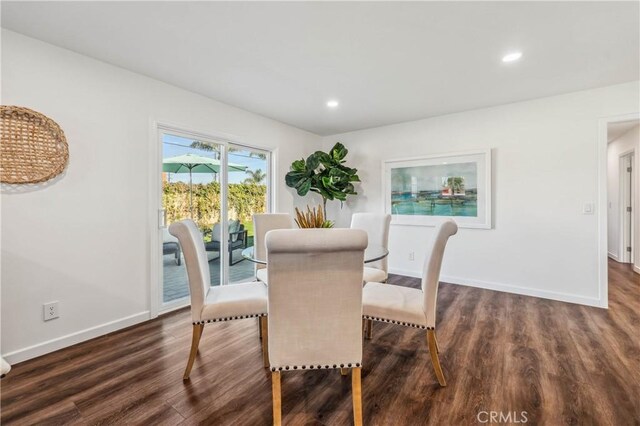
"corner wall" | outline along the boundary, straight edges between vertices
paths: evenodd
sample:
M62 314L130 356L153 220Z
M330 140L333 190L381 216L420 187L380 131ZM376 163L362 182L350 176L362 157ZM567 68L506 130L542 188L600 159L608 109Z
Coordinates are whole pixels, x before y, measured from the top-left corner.
M638 112L640 98L638 81L618 85L574 93L337 135L323 138L324 149L328 149L337 141L344 143L349 150L350 165L357 168L362 181L358 196L349 199L341 213L337 204L331 206L330 218L336 218L341 225L348 226L350 213L361 211L382 212L384 208L382 161L389 159L489 148L493 149L493 229L462 229L450 242L443 264L442 281L596 306L606 306L606 295L599 295L598 264L598 216L598 178L599 120L604 117ZM420 276L427 242L431 237L433 228L391 225L389 271L400 274ZM582 214L585 203L593 205L595 214ZM415 261L409 260L409 252L415 252Z
M27 106L54 119L64 129L70 148L70 161L65 175L45 187L27 192L2 191L1 250L2 352L10 362L17 362L148 319L150 278L149 167L150 123L155 120L206 133L226 133L250 144L278 150L277 183L282 180L291 162L316 150L322 141L318 136L90 58L3 29L2 34L2 104ZM282 185L277 185L276 211L291 212L299 198ZM60 318L45 323L42 319L42 304L55 300L60 302Z

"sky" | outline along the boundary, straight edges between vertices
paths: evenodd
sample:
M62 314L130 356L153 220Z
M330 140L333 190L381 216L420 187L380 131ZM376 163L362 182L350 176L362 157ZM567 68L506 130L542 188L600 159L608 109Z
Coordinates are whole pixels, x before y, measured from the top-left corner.
M180 137L175 135L163 134L163 158L169 158L190 153L212 158L217 153L199 149L191 148L190 146L194 139ZM260 169L265 173L267 168L267 161L259 158L249 156L250 150L233 152L229 153L229 162L246 166L248 170L254 171ZM193 183L208 183L213 181L213 173L196 173L192 175L193 179ZM233 172L229 174L229 183L240 183L250 176L242 172ZM189 173L169 173L169 178L171 182L181 181L187 183L189 182Z

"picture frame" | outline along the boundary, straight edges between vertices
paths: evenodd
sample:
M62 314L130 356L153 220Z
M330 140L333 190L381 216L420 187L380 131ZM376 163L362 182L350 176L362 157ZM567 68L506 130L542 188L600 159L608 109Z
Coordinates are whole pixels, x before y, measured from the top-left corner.
M384 160L382 165L383 171L383 195L385 202L385 211L392 215L392 225L435 226L444 219L454 219L460 228L492 229L492 156L491 149L479 150L431 155L416 157Z

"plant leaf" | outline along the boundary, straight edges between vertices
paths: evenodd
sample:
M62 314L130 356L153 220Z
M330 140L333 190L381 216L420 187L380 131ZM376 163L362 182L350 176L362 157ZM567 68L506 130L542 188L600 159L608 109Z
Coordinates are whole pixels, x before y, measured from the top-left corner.
M346 156L348 152L348 151L344 145L339 142L337 142L332 149L331 148L330 154L333 160L337 162L341 162Z
M297 192L299 196L304 196L308 193L311 188L311 180L309 179L305 179L300 181L300 182L296 187Z
M305 170L305 160L303 159L299 159L301 160L295 160L291 165L291 170L293 171L300 172L304 172Z
M317 153L314 153L309 156L306 161L306 169L310 171L314 171L319 167L320 163Z

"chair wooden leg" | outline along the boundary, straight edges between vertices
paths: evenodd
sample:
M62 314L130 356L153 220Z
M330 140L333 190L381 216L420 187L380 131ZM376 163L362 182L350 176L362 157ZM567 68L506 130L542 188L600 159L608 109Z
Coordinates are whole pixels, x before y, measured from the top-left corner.
M366 339L371 339L372 337L373 320L369 319L367 321Z
M258 324L259 334L259 338L262 339L262 317L258 317Z
M183 378L185 380L189 379L190 373L193 366L198 349L200 339L204 328L204 324L194 324L193 326L192 343L189 357L187 365L184 373Z
M268 343L268 319L265 315L260 318L260 326L262 338L262 345L263 363L265 368L269 366Z
M348 374L349 370L348 368L340 368L340 373L342 376L346 376Z
M362 426L362 401L361 378L361 367L351 369L352 379L352 397L353 403L354 425L357 426Z
M281 426L281 372L277 371L272 373L272 389L273 411L273 426Z
M437 343L435 332L435 330L427 330L427 341L430 355L431 359L439 384L444 387L446 383L439 360L438 354Z

